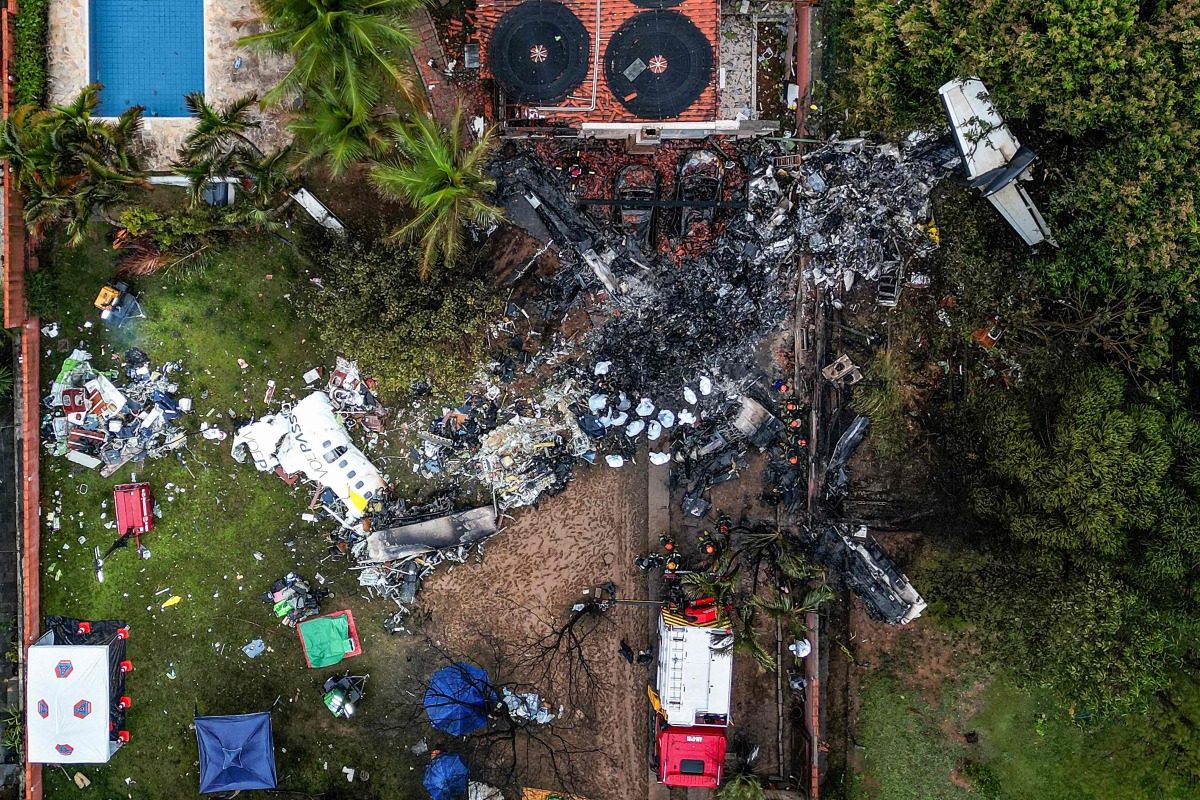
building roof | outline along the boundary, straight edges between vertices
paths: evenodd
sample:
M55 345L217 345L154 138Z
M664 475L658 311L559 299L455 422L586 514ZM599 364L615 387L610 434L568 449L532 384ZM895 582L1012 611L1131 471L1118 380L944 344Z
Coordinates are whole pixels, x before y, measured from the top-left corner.
M679 617L662 614L659 625L659 654L657 687L663 715L669 725L676 726L712 725L727 726L730 709L733 657L727 648L715 648L716 643L731 633L726 625L702 626L679 623Z
M718 46L720 7L718 0L600 0L591 3L586 0L479 0L479 21L483 77L497 79L512 104L503 116L509 119L544 119L563 124L654 121L708 122L718 119Z

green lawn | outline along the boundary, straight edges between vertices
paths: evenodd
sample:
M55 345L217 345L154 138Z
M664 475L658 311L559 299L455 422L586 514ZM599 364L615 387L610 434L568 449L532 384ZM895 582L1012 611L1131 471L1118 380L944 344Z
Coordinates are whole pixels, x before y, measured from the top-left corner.
M977 659L961 657L955 665L954 677L941 684L940 693L913 686L906 677L910 654L902 651L909 638L897 638L901 649L863 679L860 691L861 706L856 735L862 771L852 777L850 796L862 800L956 800L980 797L990 800L1142 800L1196 798L1196 788L1179 775L1180 753L1194 752L1200 743L1194 720L1200 719L1200 688L1193 680L1181 680L1173 696L1176 713L1167 713L1160 705L1144 716L1132 716L1095 729L1085 729L1043 695L1020 690L1002 675L991 675ZM962 737L971 730L978 734L978 742L970 745Z
M954 800L970 797L969 793L951 782L950 775L957 763L957 754L939 730L939 723L950 715L946 697L932 703L921 699L918 693L887 675L877 675L863 681L857 743L864 748L862 755L864 773L854 782L857 789L853 796L878 800Z
M275 708L273 715L280 788L337 797L413 797L421 763L405 749L424 735L424 728L396 726L420 663L407 640L387 636L380 625L389 605L364 601L344 562L324 562L326 526L301 522L310 493L231 460L228 440L217 443L193 436L182 455L122 469L110 481L55 457L42 459L43 514L60 503L65 522L60 533L43 532L43 613L127 620L133 629L128 654L136 666L127 683L134 703L127 722L133 741L105 766L81 768L99 790L97 796L162 800L197 796L196 744L190 725L193 712L222 714ZM278 381L277 400L303 388L298 375L330 360L288 298L306 283L304 260L279 239L265 235L236 241L202 271L157 276L137 282L149 317L114 335L102 329L90 304L101 284L112 275L111 254L99 240L74 250L48 249L42 263L53 272L58 315L43 315L43 323L61 322L63 337L44 341L43 379L47 387L66 353L58 347L86 346L101 369L131 343L145 349L155 364L182 358L181 396L194 397L195 413L184 424L193 431L205 420L232 432L229 410L241 419L264 411L263 396L268 378ZM335 592L326 609L354 608L365 654L338 667L308 671L294 630L277 624L260 596L277 578L294 569L310 580L320 571ZM132 472L151 482L165 514L145 541L154 555L149 561L136 561L132 550L119 551L106 563L104 585L92 577L92 548L110 545L116 534L102 525L111 517L111 485L130 480ZM334 720L322 706L319 686L326 676L346 670L373 673L367 697L354 721ZM77 797L78 791L61 770L46 768L47 797ZM250 661L239 649L257 636L274 650ZM369 773L369 780L349 784L341 770L344 765ZM160 604L174 594L184 600L164 610ZM243 373L238 357L251 364Z

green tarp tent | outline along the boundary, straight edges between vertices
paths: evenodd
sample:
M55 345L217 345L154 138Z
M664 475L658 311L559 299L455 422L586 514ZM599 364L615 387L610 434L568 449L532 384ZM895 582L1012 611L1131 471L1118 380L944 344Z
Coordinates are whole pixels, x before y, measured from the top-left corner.
M311 667L318 668L333 665L342 661L346 655L357 649L351 637L349 618L345 614L337 616L326 616L308 620L299 625L299 631L307 659Z

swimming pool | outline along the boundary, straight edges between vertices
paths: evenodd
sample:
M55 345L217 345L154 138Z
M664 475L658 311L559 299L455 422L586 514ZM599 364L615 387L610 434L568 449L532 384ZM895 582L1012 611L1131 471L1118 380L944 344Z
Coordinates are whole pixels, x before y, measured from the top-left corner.
M204 90L204 0L90 0L90 80L103 84L99 114L114 117L134 104L146 107L146 117L188 117L183 98L186 93Z

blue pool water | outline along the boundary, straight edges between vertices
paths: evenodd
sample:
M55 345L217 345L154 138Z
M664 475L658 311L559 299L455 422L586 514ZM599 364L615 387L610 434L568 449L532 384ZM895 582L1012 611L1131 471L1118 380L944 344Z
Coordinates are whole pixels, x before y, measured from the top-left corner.
M203 0L90 0L90 72L92 81L103 84L99 114L113 117L134 104L146 107L146 116L177 117L188 115L182 99L186 93L204 90L204 23Z

